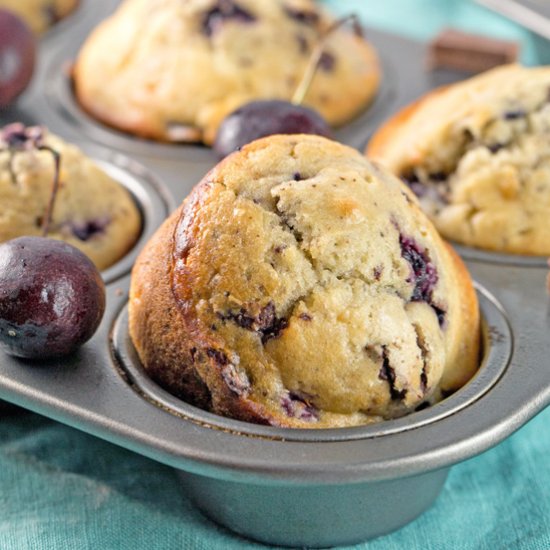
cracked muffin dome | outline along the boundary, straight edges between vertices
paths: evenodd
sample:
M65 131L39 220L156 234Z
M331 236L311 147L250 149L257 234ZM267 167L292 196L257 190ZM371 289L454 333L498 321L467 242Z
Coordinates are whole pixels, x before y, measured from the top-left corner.
M133 270L129 303L130 335L148 374L170 392L194 404L220 414L257 423L304 428L350 426L400 416L461 387L478 367L478 306L469 276L461 261L441 239L404 185L350 148L317 136L272 136L256 141L231 155L210 172L144 248Z
M56 23L71 13L76 7L78 3L77 0L0 0L0 8L5 8L22 18L32 31L36 34L41 34L47 30Z
M550 67L525 68L515 64L496 69L460 83L433 92L401 111L384 125L372 139L367 152L371 158L378 160L403 179L418 196L424 209L444 236L457 242L484 249L517 254L550 255L550 89Z
M104 269L118 260L133 246L141 231L141 216L133 198L121 184L114 180L76 147L65 142L42 127L28 127L15 123L0 129L0 242L23 236L42 236L42 223L50 201L55 172L54 151L60 158L59 191L55 200L51 222L49 226L48 237L65 241L84 252L99 269Z
M94 117L113 127L141 136L163 141L212 143L223 118L245 103L258 99L290 99L303 76L314 46L333 20L311 0L126 0L115 13L94 31L83 46L74 68L75 91L81 106ZM371 101L378 87L379 71L376 55L369 44L350 30L340 28L330 36L304 103L320 112L331 125L339 125L351 119Z

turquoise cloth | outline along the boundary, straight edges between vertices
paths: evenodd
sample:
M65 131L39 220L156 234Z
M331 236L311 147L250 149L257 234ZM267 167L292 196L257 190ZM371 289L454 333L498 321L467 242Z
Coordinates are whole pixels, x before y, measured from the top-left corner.
M336 13L343 15L351 13L358 13L368 26L399 34L422 41L427 41L444 28L451 27L465 31L518 42L521 47L521 61L528 65L550 63L550 45L547 40L540 39L535 35L505 18L469 0L325 0L323 3Z
M212 524L193 508L172 469L72 429L30 413L0 418L0 550L7 550L164 550L179 549L218 550L263 547L244 540ZM550 409L499 446L474 459L453 467L443 491L434 507L410 525L390 535L355 547L367 550L483 550L516 549L549 550L550 543Z
M261 547L233 535L209 522L191 505L173 470L165 466L34 414L23 412L7 415L0 412L0 550L102 549L109 550L231 549ZM447 483L435 506L415 522L393 534L356 547L371 550L417 549L440 550L550 549L550 413L549 409L498 447L453 468ZM525 58L529 63L537 61L532 35L470 2L454 0L334 0L325 2L341 13L359 11L370 25L421 39L427 39L443 26L451 24L470 31L485 31L501 37L521 40L525 47Z

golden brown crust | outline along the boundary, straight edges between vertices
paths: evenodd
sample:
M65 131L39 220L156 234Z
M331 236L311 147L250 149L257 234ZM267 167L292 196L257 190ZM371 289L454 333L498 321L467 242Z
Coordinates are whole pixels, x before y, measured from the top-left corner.
M405 414L441 390L455 390L473 374L478 364L478 317L476 296L461 259L447 248L402 185L348 147L314 136L275 136L258 141L229 156L208 174L144 249L133 271L130 300L130 334L146 370L169 391L217 413L247 421L302 428L356 425Z
M447 365L440 382L440 388L445 393L451 393L461 388L476 373L480 359L480 312L476 292L472 284L470 275L464 263L452 246L446 243L456 275L456 291L453 295L461 314L456 317L456 329L447 333Z
M365 153L369 158L376 159L384 159L387 147L391 144L393 139L416 113L426 101L442 93L449 86L442 86L430 92L401 109L382 124L369 141L366 148Z
M210 358L207 351L215 349L210 337L194 329L195 320L177 307L171 286L173 262L174 232L189 203L189 199L165 221L141 252L132 271L130 294L130 305L129 332L142 363L151 377L175 395L201 408L214 410L222 415L256 423L267 423L265 412L256 413L254 404L243 401L228 388L220 374L220 366L214 355Z
M130 306L136 314L130 316L129 330L141 360L154 380L162 378L165 384L170 386L173 393L179 396L186 396L200 406L208 406L210 399L209 392L190 366L190 346L188 337L174 304L169 282L170 281L172 238L175 224L180 215L178 210L167 219L144 248L137 260L132 271L132 282L130 292ZM177 364L177 372L172 368Z

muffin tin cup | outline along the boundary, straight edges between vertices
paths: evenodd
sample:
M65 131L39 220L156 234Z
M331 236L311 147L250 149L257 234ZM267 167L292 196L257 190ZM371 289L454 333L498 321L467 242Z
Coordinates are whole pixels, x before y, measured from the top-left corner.
M266 543L297 546L327 546L357 542L386 533L411 521L430 506L440 492L450 467L499 443L550 403L550 315L545 287L545 259L524 258L457 247L476 281L482 314L484 354L480 371L466 386L437 405L402 418L370 426L327 430L294 430L259 426L223 418L191 406L166 393L146 376L129 339L127 329L127 302L131 267L141 247L166 216L217 161L213 153L205 147L156 144L129 137L92 120L75 102L70 85L70 65L87 33L118 4L113 0L98 3L82 0L79 10L41 41L39 63L33 84L15 107L0 114L0 122L42 123L69 141L75 142L132 193L143 214L143 230L139 241L126 257L103 273L107 286L107 309L99 330L88 343L69 358L31 363L0 354L0 397L179 469L185 491L206 515L236 532ZM423 66L423 47L415 42L369 30L367 36L383 54L384 84L374 104L354 121L336 132L339 139L361 149L381 121L429 89L464 76L451 72L425 73Z
M500 378L504 372L512 355L513 341L511 330L504 312L495 299L484 288L478 288L478 294L482 315L482 346L483 350L480 369L474 377L460 390L442 402L405 417L361 427L343 428L326 430L312 429L289 429L269 427L238 421L207 412L186 403L167 392L150 379L140 362L128 333L128 314L126 305L114 324L112 336L112 348L114 352L114 361L136 391L146 399L174 415L191 422L214 429L254 437L285 441L316 442L331 442L357 440L373 438L415 429L440 420L459 411L482 397Z
M104 321L93 339L71 358L33 365L8 357L0 368L0 396L6 399L178 468L188 494L208 516L238 533L266 542L291 546L323 546L356 542L382 534L404 525L431 505L442 487L449 467L500 442L550 402L550 373L546 367L549 349L543 338L550 328L546 308L536 307L544 293L545 270L511 267L501 279L502 285L495 297L485 290L488 280L494 281L502 270L490 264L471 264L477 280L483 323L484 360L478 374L466 386L439 404L404 418L370 426L327 430L298 430L264 427L219 417L178 401L153 384L143 373L127 335L126 315L128 276L108 285L108 307ZM519 274L530 291L521 296L514 289Z

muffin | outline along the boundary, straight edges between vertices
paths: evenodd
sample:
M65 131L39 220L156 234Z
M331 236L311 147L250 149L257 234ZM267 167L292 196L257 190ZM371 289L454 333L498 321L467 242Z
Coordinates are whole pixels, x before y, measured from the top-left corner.
M380 128L369 144L366 154L382 163L406 182L419 198L422 206L444 237L460 243L492 251L529 255L550 255L550 97L550 67L525 68L518 65L509 65L430 93L398 113Z
M126 0L115 13L94 31L83 46L74 68L75 93L82 107L94 117L111 126L136 135L163 141L193 142L199 140L211 145L222 119L241 105L256 99L290 99L303 76L313 48L333 20L311 0ZM331 34L304 103L320 112L333 125L340 125L350 120L370 102L376 92L380 77L376 55L369 44L351 31L340 29Z
M67 16L76 8L78 0L0 0L0 8L8 9L23 19L32 31L36 34L40 34L44 32L60 20Z
M59 191L55 200L48 236L65 241L81 250L101 269L108 267L122 257L135 243L141 231L141 217L137 206L129 192L120 184L114 180L78 149L40 127L26 127L17 123L4 127L0 132L0 242L24 235L41 235L44 218L50 200L55 173L54 151L60 155Z
M169 392L193 404L219 414L251 422L297 428L325 428L357 425L404 415L463 386L478 368L479 320L476 296L467 270L422 213L413 195L403 184L351 148L315 135L274 136L258 140L226 158L203 179L145 247L133 269L129 305L129 332L146 372Z

